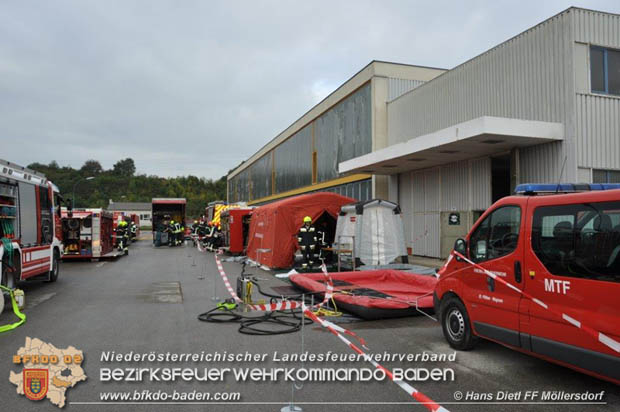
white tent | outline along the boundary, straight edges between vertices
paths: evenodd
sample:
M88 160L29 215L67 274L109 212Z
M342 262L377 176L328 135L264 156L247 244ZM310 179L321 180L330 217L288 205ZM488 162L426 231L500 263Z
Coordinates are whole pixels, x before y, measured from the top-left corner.
M403 256L402 263L408 263L404 237L404 229L399 206L389 201L376 199L343 206L337 221L335 240L336 248L353 250L356 260L356 267L360 264L367 265L381 265L393 263L399 256Z

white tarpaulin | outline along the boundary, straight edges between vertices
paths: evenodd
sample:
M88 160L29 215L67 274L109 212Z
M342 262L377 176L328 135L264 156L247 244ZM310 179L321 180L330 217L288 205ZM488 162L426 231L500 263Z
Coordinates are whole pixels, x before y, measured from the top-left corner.
M392 263L400 256L408 257L404 239L404 229L399 206L389 201L376 199L368 201L342 206L337 222L335 242L339 243L340 249L353 249L356 258L364 265L379 265Z

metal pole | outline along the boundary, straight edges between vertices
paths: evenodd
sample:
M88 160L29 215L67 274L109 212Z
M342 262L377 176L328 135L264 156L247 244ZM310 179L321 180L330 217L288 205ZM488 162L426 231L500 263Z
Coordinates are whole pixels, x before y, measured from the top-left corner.
M72 209L75 209L75 191L77 184L84 178L79 178L73 186L72 195Z
M295 389L300 390L303 388L303 384L298 387L295 384L295 382L291 382L291 399L290 404L280 409L281 412L303 412L302 407L294 405L294 395ZM305 315L302 310L301 317L301 350L300 354L303 354L304 350L304 335ZM305 306L305 294L302 294L302 301ZM314 296L311 294L312 300L311 308L313 306ZM303 361L302 364L303 367Z
M72 195L72 209L76 208L75 207L75 191L78 184L80 182L83 180L90 180L94 179L94 176L88 176L90 177L82 178L78 179L73 186Z
M217 297L217 290L216 292L217 286L217 278L219 275L219 273L216 273L213 278L213 295L211 299L211 300L216 302L220 299L218 295Z
M356 258L355 255L355 236L352 236L352 271L355 271Z

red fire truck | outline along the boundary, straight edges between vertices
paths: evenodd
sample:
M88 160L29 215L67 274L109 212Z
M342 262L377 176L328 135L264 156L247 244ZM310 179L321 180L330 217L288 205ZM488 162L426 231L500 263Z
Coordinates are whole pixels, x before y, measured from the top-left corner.
M118 255L114 249L114 235L113 214L103 209L86 209L84 210L75 210L71 212L65 211L62 212L62 224L64 249L63 260L81 258L99 259L105 257L112 257Z
M223 237L223 245L225 250L232 254L243 254L247 245L249 229L249 223L253 208L236 208L234 209L228 209L221 212L220 220Z
M205 209L205 218L207 223L212 224L213 220L216 219L216 223L219 224L219 213L215 213L221 211L226 204L226 202L218 200L219 201L213 201L208 203L207 207Z
M620 385L620 189L620 184L562 185L518 185L516 192L521 195L503 198L490 207L475 224L466 238L456 240L454 253L439 272L440 278L434 293L435 308L441 322L445 338L452 347L463 350L471 349L480 336L511 348L615 383Z
M0 252L1 284L12 289L18 282L35 278L53 282L57 279L62 250L60 205L61 199L58 188L43 175L34 171L4 160L0 160Z

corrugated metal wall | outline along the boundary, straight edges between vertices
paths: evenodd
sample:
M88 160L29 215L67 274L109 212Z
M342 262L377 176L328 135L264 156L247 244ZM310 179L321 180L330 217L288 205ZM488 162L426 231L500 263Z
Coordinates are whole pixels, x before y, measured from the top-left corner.
M561 15L493 49L417 88L388 104L389 144L401 142L485 115L562 123L566 117L566 88L571 57L566 51L569 41L570 26Z
M275 148L275 173L276 187L275 193L280 193L302 187L312 184L312 138L311 133L312 125L308 125L283 143Z
M368 83L322 115L315 122L315 148L317 152L317 179L319 183L339 177L338 164L344 161L369 153L372 149L372 132L371 128L372 108L370 83Z
M607 97L580 94L577 95L576 116L577 125L578 159L579 166L607 169L620 169L620 99Z
M491 158L483 158L470 161L470 181L471 199L470 210L484 210L490 206L492 201L491 182Z
M399 203L402 209L405 232L406 247L412 248L413 254L432 257L440 257L441 253L440 245L441 237L441 212L480 210L484 210L491 205L491 158L482 158L458 162L435 168L412 172L402 173L398 176L399 188Z
M393 100L421 85L426 82L420 80L416 80L393 78L388 78L388 102Z
M248 168L251 181L251 200L269 196L272 194L272 154L270 152L257 160L252 166Z
M617 47L620 45L620 15L616 14L609 14L590 10L578 9L574 9L572 15L572 19L574 26L574 40L580 42L597 44L602 46Z
M564 123L573 116L572 49L570 15L566 13L557 16L473 59L412 90L388 104L388 141L390 145L404 141L482 116L492 116ZM524 150L521 156L521 168L526 179L543 181L556 179L563 159L568 154L570 162L574 157L574 134L571 128L564 133L567 144L542 145ZM538 162L541 156L545 157L545 162ZM572 176L570 171L565 176Z
M366 180L335 186L327 189L322 189L319 191L331 192L350 197L355 199L359 201L364 201L372 199L372 183L370 178Z
M238 202L242 201L246 202L250 200L249 197L249 180L248 176L249 174L249 170L245 170L242 172L233 179L229 180L232 187L232 195L229 201L232 202Z
M339 178L338 164L343 161L369 153L372 148L372 134L371 125L372 113L371 90L370 82L363 86L271 151L266 154L245 170L229 181L232 195L229 201L250 201L295 189L312 185L312 129L314 126L315 140L315 149L317 153L317 183ZM366 200L366 183L344 185L345 195ZM275 171L275 191L272 191L272 171ZM274 158L272 163L272 153Z
M447 165L441 168L441 206L442 211L455 211L468 210L470 201L469 194L470 190L469 177L469 166L467 161L460 162Z
M577 157L578 166L605 169L620 169L620 100L616 97L577 93L575 97L576 117L576 125ZM607 14L586 10L576 10L572 15L575 41L601 46L620 49L620 16ZM587 61L575 63L589 65ZM589 68L585 73L589 73Z
M565 127L564 141L520 149L520 181L554 182L559 179L563 162L567 159L562 181L575 181L578 167L620 169L620 98L576 92L574 73L575 41L611 47L620 49L620 16L577 9L570 9L429 82L420 86L388 103L388 145L401 142L485 115L502 117L563 123ZM491 205L491 167L489 157L448 165L430 170L400 174L399 179L399 201L404 212L407 246L412 247L415 255L439 256L440 225L438 212L456 210L484 210ZM577 73L590 73L582 67Z

